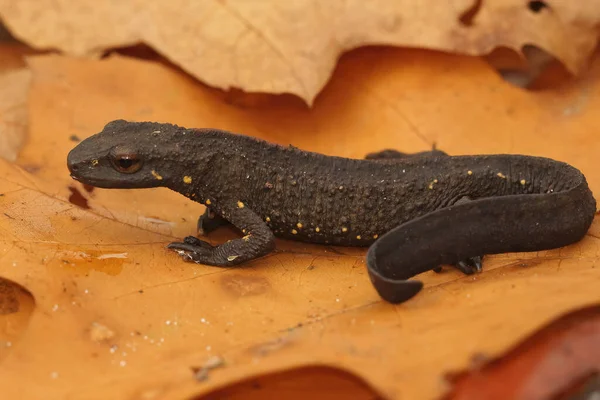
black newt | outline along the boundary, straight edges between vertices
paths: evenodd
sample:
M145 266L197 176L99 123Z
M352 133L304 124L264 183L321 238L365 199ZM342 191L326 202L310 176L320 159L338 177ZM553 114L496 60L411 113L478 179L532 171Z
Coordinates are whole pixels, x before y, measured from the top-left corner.
M422 289L422 283L408 278L446 264L454 265L467 274L480 270L482 255L509 252L535 251L560 247L579 241L586 233L594 217L596 203L582 173L570 165L545 158L517 155L449 156L439 150L407 155L391 149L371 154L365 159L351 159L329 156L273 144L254 138L214 129L189 129L169 124L117 120L106 125L103 131L82 141L68 155L68 167L74 179L89 185L105 188L136 188L167 187L208 207L198 223L200 232L207 233L228 222L242 231L245 236L214 246L193 236L167 246L188 261L226 267L236 265L269 254L275 247L275 237L314 243L348 246L368 246L367 263L369 276L380 296L392 303L404 302Z

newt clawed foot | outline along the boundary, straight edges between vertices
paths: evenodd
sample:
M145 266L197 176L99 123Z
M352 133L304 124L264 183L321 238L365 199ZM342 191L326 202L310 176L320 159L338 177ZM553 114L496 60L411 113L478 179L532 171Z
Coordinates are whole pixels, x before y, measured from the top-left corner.
M187 236L183 242L175 242L168 244L166 248L176 251L185 261L208 265L225 267L234 266L248 259L233 252L228 253L224 248L224 245L214 246L209 243L192 236Z
M207 260L212 257L215 247L209 243L192 236L187 236L183 242L174 242L167 245L167 248L175 251L186 261L201 263L206 263Z
M469 258L460 261L452 266L456 268L465 274L469 275L483 271L482 270L482 264L483 256L477 256ZM440 266L433 269L434 272L438 273L442 273L442 267Z
M465 274L469 275L483 271L482 270L482 262L483 256L477 256L469 258L460 261L453 265L456 268Z

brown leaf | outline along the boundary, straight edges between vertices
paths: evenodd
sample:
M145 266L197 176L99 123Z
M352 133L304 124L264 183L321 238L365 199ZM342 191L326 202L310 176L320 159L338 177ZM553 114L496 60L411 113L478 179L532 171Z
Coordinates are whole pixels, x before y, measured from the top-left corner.
M133 0L105 3L89 0L56 2L52 0L22 1L0 0L0 13L6 24L17 37L38 48L56 48L72 55L98 55L106 48L128 46L141 42L147 44L194 76L213 86L221 88L240 88L246 91L296 94L311 104L330 77L339 56L345 51L365 45L388 45L426 48L475 55L487 54L498 46L508 47L520 52L524 45L537 46L556 56L574 73L579 73L584 67L596 44L600 19L600 0L586 2L501 0L456 0L441 4L435 0L427 2L378 0L365 5L363 1L275 1L217 0L201 2L186 0L138 2Z
M389 398L433 398L444 392L443 372L464 369L473 353L498 354L546 321L570 309L599 300L597 291L600 226L597 220L582 242L559 250L487 257L483 274L468 278L455 271L422 274L425 290L410 301L397 307L380 301L365 272L364 249L335 248L282 241L277 241L277 252L240 268L226 269L186 263L164 245L194 232L195 222L203 207L165 189L131 190L86 189L70 179L64 160L76 141L98 131L112 118L165 121L192 127L219 127L325 153L355 157L384 148L417 151L430 148L433 142L449 153L514 152L551 156L580 166L596 193L600 188L600 173L596 167L599 92L600 60L576 84L539 93L525 92L506 83L482 60L422 51L366 49L344 56L334 77L311 110L290 97L267 98L253 109L229 104L222 94L200 85L185 75L158 64L118 57L95 61L43 55L28 60L34 75L30 98L30 138L15 165L0 161L0 276L31 293L35 306L13 337L0 366L0 387L5 398L191 398L243 378L299 366L319 364L353 372ZM218 359L223 363L198 382L193 371ZM218 243L234 233L223 231L209 237Z

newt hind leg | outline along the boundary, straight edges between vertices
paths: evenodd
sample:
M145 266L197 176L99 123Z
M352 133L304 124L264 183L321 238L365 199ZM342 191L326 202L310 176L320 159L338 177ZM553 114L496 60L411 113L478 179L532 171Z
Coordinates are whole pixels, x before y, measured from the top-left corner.
M455 264L453 266L465 274L469 275L483 271L482 270L482 264L483 256L477 256L469 258L462 260Z
M467 275L471 275L482 271L482 266L483 256L477 256L469 258L460 261L451 266L455 268ZM441 265L437 267L432 270L437 273L441 273L443 269Z

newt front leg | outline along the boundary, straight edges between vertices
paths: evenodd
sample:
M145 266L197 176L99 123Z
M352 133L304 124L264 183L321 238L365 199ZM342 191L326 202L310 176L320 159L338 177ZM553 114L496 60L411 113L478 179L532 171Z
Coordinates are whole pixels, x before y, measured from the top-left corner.
M220 245L215 246L191 236L186 237L183 242L170 243L167 247L178 252L185 260L201 264L220 266L233 266L265 255L271 252L275 247L274 235L262 219L240 201L232 207L223 209L223 216L232 224L246 234L243 238L234 239Z

